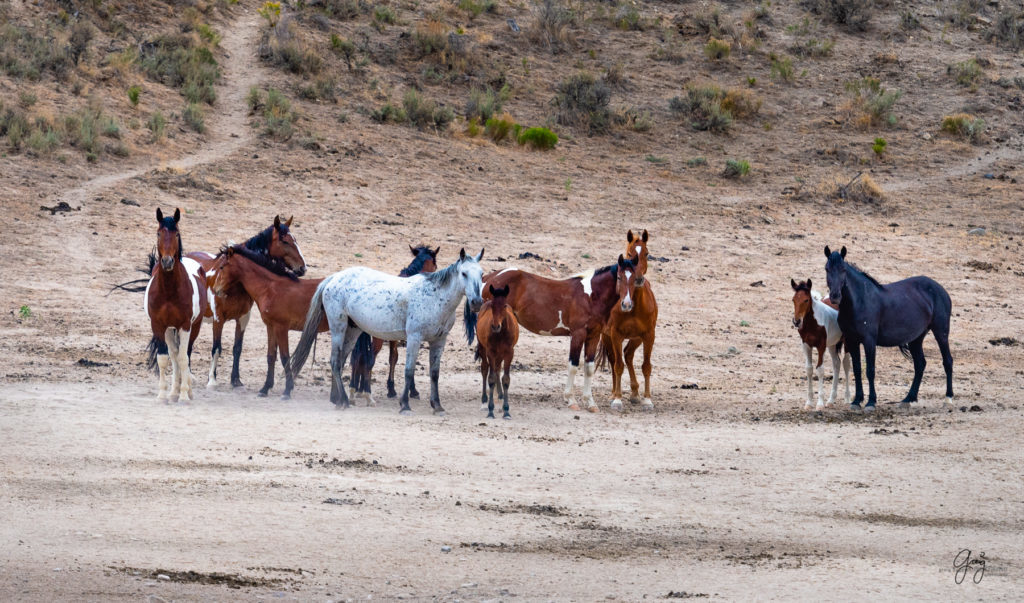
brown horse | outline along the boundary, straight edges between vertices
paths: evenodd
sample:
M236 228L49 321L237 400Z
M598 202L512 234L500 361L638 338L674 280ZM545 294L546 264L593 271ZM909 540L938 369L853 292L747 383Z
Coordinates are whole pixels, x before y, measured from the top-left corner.
M180 399L192 400L192 387L190 367L190 356L207 304L207 288L204 269L194 260L182 257L182 244L179 230L180 210L176 209L173 217L165 217L158 207L156 217L159 225L156 255L151 255L151 263L158 259L151 269L151 278L145 292L144 307L150 319L153 335L148 348L150 369L156 364L159 368L159 401L168 401L167 378L171 380L170 400L176 403Z
M822 300L817 292L812 290L812 283L810 279L798 283L791 279L791 286L794 291L793 301L794 307L793 323L801 338L806 359L807 382L808 392L805 408L811 408L814 391L813 384L814 372L817 371L819 389L815 408L819 410L834 403L838 392L839 370L840 365L839 352L844 344L842 333L838 323L838 306L827 299ZM823 404L821 390L824 385L823 355L827 349L831 357L833 369L833 381L831 395L827 403ZM843 403L847 403L850 398L850 382L851 358L848 352L843 359L846 386ZM816 349L818 353L817 365L813 363L812 353Z
M510 368L514 354L514 348L518 340L519 330L517 320L507 304L507 299L510 289L508 285L499 290L489 285L490 300L481 307L476 328L478 343L475 357L481 360L482 392L482 403L488 411L487 418L494 418L494 392L499 381L498 372L504 370L500 381L499 398L503 400L503 419L510 419L509 408L508 389L510 382Z
M351 361L352 369L350 384L352 390L351 397L354 398L363 393L371 406L376 404L371 395L370 374L384 341L376 338L372 338L372 350L369 355L364 351L370 336L364 332L360 337L353 349ZM427 245L408 246L414 258L408 266L399 273L399 277L409 277L422 273L434 273L437 269L436 258L440 247L431 250ZM387 382L387 398L397 398L394 379L395 369L398 359L399 341L389 341L389 368ZM419 399L419 395L414 383L410 383L410 397ZM367 358L366 363L360 358Z
M513 310L520 326L536 334L554 336L570 336L570 346L567 381L563 396L570 409L578 410L579 406L573 396L574 383L582 352L585 360L582 396L589 412L597 412L598 408L593 398L591 382L595 369L595 360L603 329L612 307L620 300L615 290L619 265L612 265L561 280L551 279L512 268L489 274L484 278L484 282L497 288L510 287L508 306ZM484 297L489 298L490 291L485 289Z
M213 282L216 276L214 266L217 256L206 252L191 252L185 256L195 260L206 270L209 290L209 304L203 320L212 322L213 338L211 363L207 388L214 388L217 383L217 368L222 349L222 332L227 321L234 320L235 324L231 378L231 387L243 387L239 373L239 364L245 330L249 321L253 300L239 284L228 288L218 295L213 295ZM247 249L279 259L299 276L304 275L306 268L305 260L291 231L292 217L283 223L279 216L275 216L273 224L243 243Z
M237 285L254 300L260 311L261 317L267 328L268 345L267 356L267 374L265 383L258 393L260 397L266 396L274 384L274 372L278 351L285 371L286 385L281 399L289 399L294 384L289 362L289 349L288 332L292 330L302 330L312 297L322 279L300 279L282 262L264 254L254 252L242 245L227 247L218 255L215 264L214 292L219 295ZM325 318L319 325L319 333L329 329Z
M641 265L646 266L648 233L645 229L641 238L634 238L631 231L627 233L627 254L635 254L630 260L619 255L619 270L616 283L616 289L622 302L612 308L602 336L602 345L613 372L611 409L622 411L622 394L621 381L624 368L628 367L631 390L630 401L634 403L641 402L639 394L639 384L634 367L634 353L642 343L644 355L642 366L644 378L644 390L642 406L645 411L654 409L650 391L651 353L654 343L658 309L650 283L641 272ZM627 345L623 354L623 341Z

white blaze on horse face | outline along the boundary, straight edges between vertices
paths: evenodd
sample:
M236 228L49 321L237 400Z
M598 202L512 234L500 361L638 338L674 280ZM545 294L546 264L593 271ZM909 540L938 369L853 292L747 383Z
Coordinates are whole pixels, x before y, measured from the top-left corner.
M197 284L199 277L200 264L190 258L184 258L181 260L189 277L189 282L192 289L192 316L190 324L196 320L199 316L200 310L200 301L199 288Z
M296 250L300 257L301 263L302 261L302 266L306 266L306 262L299 246L296 239L295 240L294 236L292 237L294 244L294 246Z
M641 250L642 250L641 246L636 246L635 249L636 254L638 259L640 258Z

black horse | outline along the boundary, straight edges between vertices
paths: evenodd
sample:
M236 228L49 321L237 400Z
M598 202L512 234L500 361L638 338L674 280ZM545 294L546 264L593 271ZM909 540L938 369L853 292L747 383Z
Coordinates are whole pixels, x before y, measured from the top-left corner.
M915 375L909 392L901 403L905 405L917 401L918 392L926 362L922 347L925 336L931 330L941 351L947 381L946 402L951 404L953 395L952 382L953 361L948 342L951 312L951 300L944 288L931 278L919 276L883 285L852 264L845 262L846 248L834 253L826 245L824 252L827 258L826 273L830 299L839 306L838 322L852 358L855 381L855 395L850 410L859 410L863 395L861 380L860 345L864 347L869 393L866 411L874 410L876 403L874 383L875 351L877 346L890 347L898 346L913 358Z

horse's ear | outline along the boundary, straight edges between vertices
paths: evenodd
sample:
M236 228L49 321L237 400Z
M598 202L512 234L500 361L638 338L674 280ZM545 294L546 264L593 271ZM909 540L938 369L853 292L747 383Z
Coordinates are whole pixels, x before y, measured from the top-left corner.
M627 242L632 244L634 236L631 230L631 229L627 231Z
M275 229L279 229L281 225L280 217L279 215L275 215L273 225Z
M845 259L846 255L847 255L847 251L845 246L844 245L841 249L840 253L841 257Z
M436 260L436 258L439 252L440 248L440 246L436 248L431 252L428 251L432 257Z
M492 297L497 297L498 295L497 290L493 287L493 283L488 285L489 291Z
M497 291L498 296L505 297L507 297L510 291L510 287L507 283L502 289Z
M416 250L412 245L408 245L410 251L413 256L414 257L416 257L418 255Z
M484 248L481 248L481 249L480 253L476 256L475 260L478 264L481 261L484 253Z
M461 261L465 260L466 256L465 249L461 247L459 255L459 261Z
M824 249L824 254L826 258L830 258L831 254L831 250L827 244Z
M623 255L621 253L618 258L618 262L617 262L620 267L625 267L626 263Z
M286 227L290 227L293 221L294 216L290 216L288 220L286 221L285 225Z
M180 208L176 208L175 210L174 217L174 221L175 223L179 222L180 218Z
M235 250L233 246L229 246L225 251L225 255L229 258L233 256L235 254Z
M645 243L647 242L649 237L648 232L645 228L641 236L641 240Z
M812 281L810 278L806 281L806 285L809 291L813 290L812 285Z
M161 208L158 207L156 210L156 216L158 223L162 223L163 221L163 214Z
M791 286L794 291L795 291L799 288L798 287L795 281L791 277Z

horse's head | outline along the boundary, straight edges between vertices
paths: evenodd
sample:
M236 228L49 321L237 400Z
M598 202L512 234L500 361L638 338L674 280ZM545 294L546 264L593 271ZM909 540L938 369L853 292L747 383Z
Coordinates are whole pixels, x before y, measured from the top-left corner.
M507 283L503 288L497 289L492 285L488 285L491 296L489 303L489 307L491 314L491 331L496 334L507 328L505 324L507 317L506 311L507 305L507 297L510 291L510 287Z
M237 262L231 261L235 254L235 250L233 246L229 246L221 250L223 251L216 257L213 265L208 272L214 273L214 279L211 288L215 295L223 295L224 292L236 283L238 279L236 266Z
M637 270L635 261L625 259L621 253L618 259L618 269L616 273L616 293L619 299L620 307L623 312L631 312L634 306L633 295L634 289L639 286L639 274Z
M158 229L157 252L161 268L166 271L174 270L175 262L181 259L182 249L180 234L177 225L180 219L180 209L176 209L173 217L164 217L161 209L157 207L156 214L157 220L160 225Z
M648 265L648 255L647 243L649 236L646 228L639 237L634 235L630 229L627 233L627 242L625 258L634 262L636 266L636 271L638 275L637 280L637 285L643 285Z
M460 255L457 268L460 281L463 286L468 304L472 312L478 312L483 304L481 293L482 283L482 269L479 263L482 258L483 252L483 248L476 257L468 256L463 247L460 251Z
M421 245L414 247L410 245L409 248L414 260L413 264L420 263L419 273L431 273L437 271L436 258L440 248L439 246L432 250L427 245Z
M812 282L810 279L798 283L791 279L791 285L794 291L793 301L794 309L793 325L798 329L802 328L803 320L807 313L811 311L812 305L812 297L811 290Z
M846 283L847 275L845 259L847 251L844 245L840 251L831 251L827 245L824 249L825 258L827 258L826 269L827 284L829 289L829 299L838 306L841 302L842 298L842 290Z
M268 254L274 257L279 258L298 276L304 276L306 269L306 264L303 256L294 237L290 232L293 217L289 218L286 222L282 222L279 216L275 216L270 241L268 247Z

